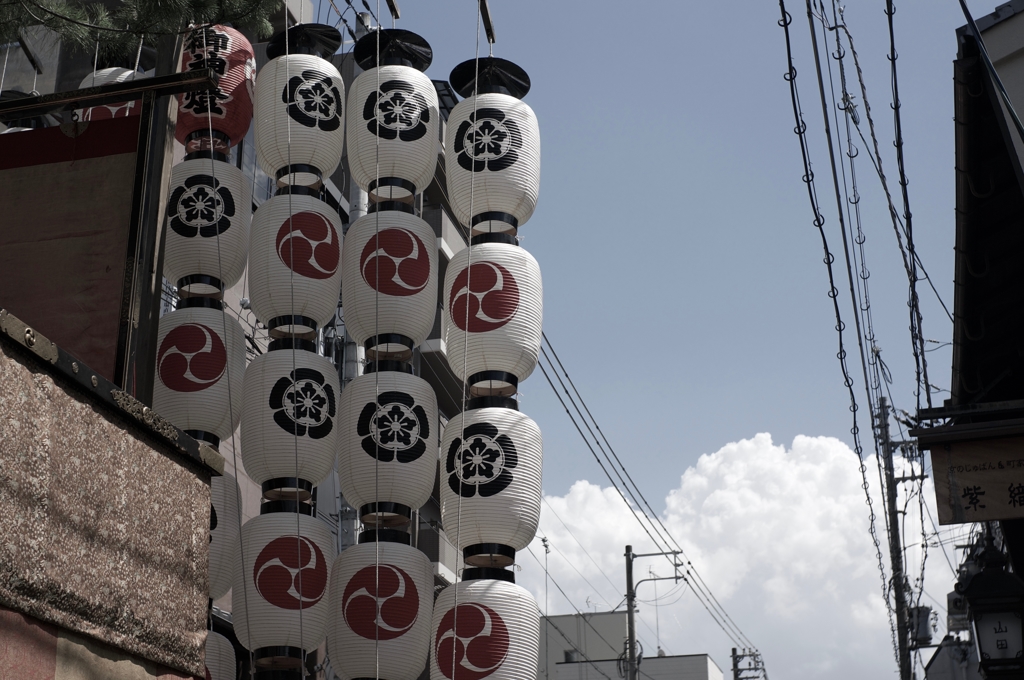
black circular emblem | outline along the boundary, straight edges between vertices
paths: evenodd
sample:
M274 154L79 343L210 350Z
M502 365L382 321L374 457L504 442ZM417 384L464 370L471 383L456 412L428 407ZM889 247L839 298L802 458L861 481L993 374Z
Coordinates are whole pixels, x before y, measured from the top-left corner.
M292 119L304 126L312 128L316 127L327 132L337 130L341 124L343 109L342 98L337 86L333 83L333 78L317 71L308 70L290 79L282 94L283 103L289 104L288 111Z
M270 393L269 406L274 412L273 417L278 426L289 433L298 436L307 436L313 439L320 439L328 435L333 429L333 419L336 414L335 397L333 386L327 384L324 375L318 371L308 368L298 368L276 382Z
M507 488L514 478L511 470L518 465L518 456L511 438L499 432L498 428L486 421L468 426L464 429L462 438L456 438L449 446L446 463L449 487L455 492L468 499L478 494L482 497L494 496Z
M426 100L410 83L399 80L392 80L384 83L369 95L364 104L363 115L368 130L382 139L407 141L412 141L422 138L427 132L426 124L430 122L430 111Z
M182 237L191 238L198 236L209 237L224 233L230 226L230 219L235 213L235 205L231 192L210 175L201 174L188 177L183 185L176 187L172 193L168 202L167 214L172 229Z
M458 128L454 141L454 150L457 155L459 165L469 171L480 172L486 169L492 171L501 171L513 165L519 158L518 150L522 148L522 136L518 126L513 120L509 119L503 111L491 108L483 108L474 112Z
M382 462L396 460L400 463L412 462L421 457L426 449L426 441L430 435L430 424L425 411L411 395L396 391L380 393L376 402L367 403L361 411L357 424L357 434L363 438L361 444L364 452Z

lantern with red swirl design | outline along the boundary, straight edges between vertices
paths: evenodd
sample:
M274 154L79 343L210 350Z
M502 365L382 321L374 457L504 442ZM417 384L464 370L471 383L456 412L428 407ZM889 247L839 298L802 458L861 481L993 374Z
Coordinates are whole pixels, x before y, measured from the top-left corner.
M203 149L225 153L244 138L250 126L253 112L253 91L255 80L255 60L252 46L246 38L235 29L217 24L195 29L186 36L181 61L181 72L211 68L219 77L218 85L214 90L189 92L178 95L178 108L175 138L185 146L186 154Z
M342 680L377 677L393 680L415 680L425 667L428 655L433 597L433 579L431 566L426 554L410 546L409 533L390 529L360 533L359 544L343 551L332 567L328 631L328 648L333 651L332 665Z
M373 359L379 351L382 356L399 356L403 359L416 346L426 340L432 330L437 308L437 273L438 263L435 233L430 226L412 213L412 208L403 203L391 201L371 206L371 212L355 221L346 233L342 268L344 317L346 329L357 344L364 345Z
M501 232L514 234L531 216L538 200L540 184L540 137L537 119L531 108L520 99L530 90L530 79L522 68L504 59L487 57L463 62L451 72L450 81L453 88L465 98L453 108L448 118L445 144L447 184L451 205L459 221L471 227L474 233Z
M536 676L539 647L540 620L537 606L529 592L515 584L513 572L491 569L466 569L463 575L463 581L442 591L435 602L431 638L430 680L519 680Z
M242 382L245 365L245 344L244 335L238 321L224 312L221 301L208 298L197 297L180 300L178 309L161 317L157 336L156 379L154 385L153 409L190 435L218 447L220 440L229 438L237 425L241 412Z
M246 522L241 531L241 555L236 551L232 596L234 630L241 644L254 653L257 670L298 669L304 652L311 652L325 639L328 614L328 588L333 540L327 525L311 516L311 506L293 501L272 501L262 504L260 515Z
M431 63L432 51L428 43L417 34L401 29L383 29L367 34L357 43L353 52L356 61L365 71L354 80L348 99L347 133L348 139L348 163L354 180L361 188L380 200L394 199L407 200L426 189L434 176L439 148L438 131L440 120L437 92L432 82L423 72Z
M508 396L515 393L518 383L528 377L536 366L542 338L542 281L539 266L533 256L516 244L514 238L505 234L493 233L474 236L471 248L460 251L449 263L445 276L442 330L449 364L457 377L467 382L473 395L495 395Z
M338 213L316 197L317 193L302 187L286 187L260 206L253 217L250 236L248 280L252 310L258 319L274 331L292 334L313 332L330 320L335 313L340 295L342 271L341 267L342 231Z
M267 175L276 179L279 185L295 185L317 187L334 172L342 156L345 130L344 121L344 83L336 67L328 60L342 43L338 29L318 24L300 24L274 36L267 46L267 56L270 60L260 71L257 78L254 103L255 141L258 162Z

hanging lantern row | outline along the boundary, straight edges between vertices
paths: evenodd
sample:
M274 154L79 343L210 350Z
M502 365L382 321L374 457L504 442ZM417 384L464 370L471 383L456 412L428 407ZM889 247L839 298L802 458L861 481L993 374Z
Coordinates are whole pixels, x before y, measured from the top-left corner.
M529 89L529 78L521 68L505 60L488 58L463 62L452 71L450 83L465 99L450 112L446 138L447 192L458 219L471 228L470 246L452 258L444 280L442 329L449 363L455 375L464 381L470 395L465 411L449 420L442 437L440 459L442 521L448 535L454 537L466 563L461 582L445 589L435 603L432 627L430 676L432 680L501 680L526 677L536 672L539 644L539 612L530 594L515 584L513 566L517 551L529 546L538 528L541 498L542 439L538 426L519 410L513 395L536 367L542 338L542 279L537 261L517 244L516 233L534 212L539 188L539 129L533 112L521 99Z
M271 337L267 350L247 366L242 390L241 457L247 474L261 486L263 499L259 514L241 528L241 555L236 554L232 595L234 628L242 645L252 651L257 671L294 671L325 640L328 617L328 588L334 544L327 526L313 517L312 489L331 473L341 432L339 412L340 383L335 365L318 353L317 335L335 314L341 287L342 230L338 213L319 198L323 179L333 173L341 159L344 140L344 87L340 74L328 59L342 42L338 31L326 25L297 25L273 37L266 50L269 61L256 78L254 112L255 153L260 167L278 183L275 195L260 206L253 216L248 254L249 308Z

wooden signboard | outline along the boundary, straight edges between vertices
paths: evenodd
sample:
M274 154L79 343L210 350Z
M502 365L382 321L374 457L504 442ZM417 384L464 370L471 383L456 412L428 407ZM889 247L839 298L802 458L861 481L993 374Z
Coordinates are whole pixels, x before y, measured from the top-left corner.
M1024 436L965 441L950 441L931 445L931 455L939 523L945 525L951 524L1024 518Z

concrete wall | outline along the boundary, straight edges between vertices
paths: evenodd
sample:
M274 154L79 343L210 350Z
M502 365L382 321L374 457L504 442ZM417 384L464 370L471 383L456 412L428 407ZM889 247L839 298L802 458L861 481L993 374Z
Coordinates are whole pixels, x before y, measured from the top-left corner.
M627 616L625 611L589 613L546 617L541 620L538 680L556 680L561 677L557 665L566 662L565 652L578 649L590 660L602 660L615 659L624 651L627 631ZM589 676L594 680L602 680L603 676L596 674L588 676L581 667L591 665L584 662L577 671L566 676L566 680L586 680ZM612 680L616 680L618 676L612 663Z
M640 667L640 680L723 680L723 673L709 656L704 654L658 657L644 657ZM615 680L619 678L616 660L589 663L585 662L562 663L557 665L557 676L551 680Z

